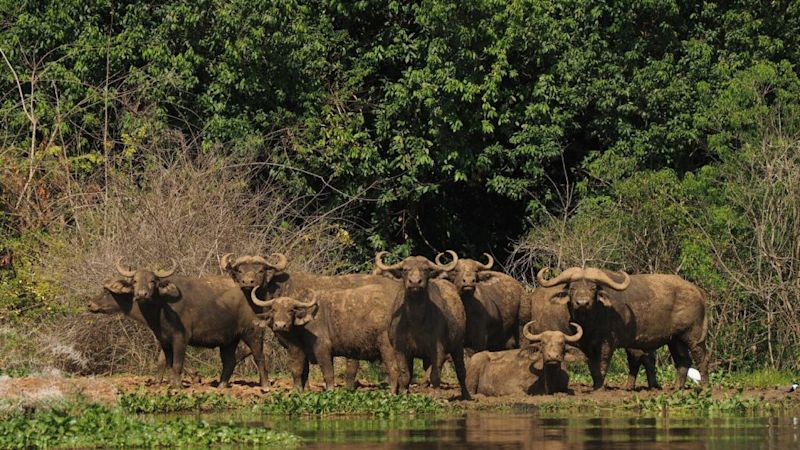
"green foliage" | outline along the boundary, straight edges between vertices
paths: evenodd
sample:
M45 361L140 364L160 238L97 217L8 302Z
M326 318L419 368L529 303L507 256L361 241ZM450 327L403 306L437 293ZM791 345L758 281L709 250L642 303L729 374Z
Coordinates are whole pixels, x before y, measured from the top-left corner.
M742 414L775 409L781 406L766 402L763 398L745 397L741 390L731 395L725 395L718 398L713 398L711 389L696 389L692 390L681 390L663 394L645 399L635 396L624 404L625 408L648 412L660 412L664 413L668 411L672 414L690 414L695 416L718 413L733 413Z
M233 408L243 406L243 402L229 395L218 393L190 393L166 391L155 394L144 389L122 394L119 399L119 406L126 411L132 413L162 413L192 411L210 411Z
M297 446L300 439L290 434L259 428L232 424L210 424L204 421L181 417L152 421L142 417L126 413L119 409L98 405L66 405L30 412L18 412L0 419L0 447L9 448L79 447L84 448L125 447L173 447L227 445L253 445L284 448Z
M321 392L309 392L299 393L294 391L288 394L268 394L255 409L266 414L289 415L360 415L365 414L380 417L393 417L401 415L431 414L443 411L443 406L431 397L419 394L393 395L383 390L361 390L357 391L332 390Z

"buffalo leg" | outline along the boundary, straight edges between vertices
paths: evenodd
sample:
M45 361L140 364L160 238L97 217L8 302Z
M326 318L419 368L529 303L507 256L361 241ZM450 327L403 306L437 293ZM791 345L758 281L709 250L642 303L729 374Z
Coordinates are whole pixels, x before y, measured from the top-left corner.
M328 390L335 388L335 382L333 360L330 347L326 345L317 345L314 349L314 355L319 365L322 372L325 384L325 389Z
M346 362L345 383L348 390L355 390L356 386L356 380L358 372L360 365L360 361L356 359L347 359Z
M461 391L461 396L463 400L471 400L470 394L467 388L466 377L466 371L463 348L457 348L451 352L451 356Z
M677 389L682 389L685 384L689 367L690 367L691 361L689 350L683 342L673 338L668 344L668 347L674 363L677 373L675 387Z
M444 362L446 355L444 349L444 347L441 342L437 342L432 349L432 353L428 356L429 372L429 380L431 387L439 389L441 382L441 368Z
M602 360L599 350L594 350L587 353L586 352L587 362L593 383L593 390L602 389L604 386L605 371L601 370Z
M409 388L412 372L413 374L413 360L407 356L403 350L397 350L396 348L394 358L396 362L396 366L398 370L397 382L392 387L392 393L399 394L407 392Z
M635 388L636 379L641 365L641 352L629 349L626 349L626 353L629 373L628 378L626 389L632 392Z
M701 383L704 387L709 385L708 358L705 342L701 342L696 344L690 344L689 348L693 362L697 366L701 376Z
M228 388L230 378L234 370L236 363L236 349L238 345L238 341L231 344L220 346L220 355L222 362L222 370L219 384L219 388Z
M243 339L249 348L256 366L259 376L259 384L263 387L268 387L270 383L269 383L266 359L264 352L263 345L264 341L263 330L257 327L253 327L243 335ZM237 359L234 364L239 363Z
M392 350L387 338L379 339L379 349L386 374L388 378L389 386L394 386L398 377L398 370L396 362L393 356Z
M293 388L299 391L303 391L307 380L308 362L306 355L300 347L291 345L287 347L290 359L290 369L293 379Z
M655 350L644 354L641 362L644 367L648 383L648 389L661 389L660 385L657 378L656 365L656 359Z
M158 375L157 384L162 384L167 367L167 360L166 355L163 349L159 352L159 356L157 362L157 371Z
M181 380L184 362L185 361L186 343L181 335L173 339L172 348L171 382L173 387L180 388L181 386Z

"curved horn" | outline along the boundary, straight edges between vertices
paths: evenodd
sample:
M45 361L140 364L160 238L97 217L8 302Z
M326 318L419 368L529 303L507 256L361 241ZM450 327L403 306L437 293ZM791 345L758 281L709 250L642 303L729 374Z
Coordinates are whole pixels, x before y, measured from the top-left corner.
M565 341L568 343L575 343L579 341L582 337L583 335L583 330L581 326L574 322L570 322L570 325L574 327L577 330L575 334L571 335L565 335Z
M123 276L129 278L133 277L136 271L134 270L129 270L123 269L122 264L122 259L121 257L117 259L115 266L117 271Z
M275 299L265 301L258 298L257 293L257 288L253 288L251 291L251 296L250 296L253 303L258 306L265 307L269 307L274 303Z
M523 334L525 338L532 342L539 342L541 339L542 334L532 334L529 328L533 325L534 321L529 321L523 328Z
M443 265L438 263L430 263L435 269L443 271L448 272L452 270L456 267L459 260L458 256L456 252L451 250L445 250L452 258L451 262L447 265ZM443 253L439 253L435 258L438 262Z
M436 265L442 265L441 258L443 255L443 253L440 253L436 255L435 260L434 260Z
M302 302L298 300L294 299L293 300L293 305L296 307L308 308L313 306L317 304L317 299L315 294L311 294L311 300L307 302Z
M487 258L488 262L484 264L479 262L478 263L477 265L479 270L490 270L494 264L494 260L492 256L487 253L483 253L483 255Z
M270 259L274 257L278 259L276 263L267 262L269 263L267 264L277 271L281 271L285 270L288 265L288 259L283 253L275 252L270 255Z
M169 269L165 271L161 270L154 270L153 272L156 277L161 278L165 278L170 276L174 273L177 268L177 262L173 259L171 258L172 263L172 267Z
M222 256L222 257L220 261L220 267L223 273L227 271L230 268L231 264L231 260L234 256L234 254L232 253L227 253Z
M387 271L396 270L401 268L403 263L402 261L388 266L382 261L382 257L389 252L381 251L376 254L374 263L376 267L382 271Z
M584 275L585 278L595 282L600 283L618 291L626 290L630 283L630 277L626 272L622 271L618 272L623 276L623 282L615 282L610 276L600 269L592 268L586 268Z
M545 287L551 287L562 283L566 283L581 278L582 269L576 267L570 268L564 271L558 276L549 280L545 280L544 277L545 273L551 271L547 266L539 271L536 278L540 286Z

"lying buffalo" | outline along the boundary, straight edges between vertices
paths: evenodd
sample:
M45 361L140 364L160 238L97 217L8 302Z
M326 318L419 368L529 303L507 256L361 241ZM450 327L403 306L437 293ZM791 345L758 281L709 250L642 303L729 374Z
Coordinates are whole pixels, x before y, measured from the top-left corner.
M387 252L379 252L375 258L375 264L380 271L402 279L404 288L397 293L392 307L389 324L389 339L396 357L396 368L399 374L392 386L392 391L396 393L407 391L410 383L412 362L413 358L421 358L430 366L429 381L434 388L440 385L440 369L448 353L452 357L463 398L470 399L465 382L466 371L464 361L464 336L466 324L466 317L462 303L454 286L449 281L433 279L441 273L452 270L459 260L455 252L447 251L453 258L450 264L444 265L436 264L421 256L411 256L400 262L392 265L383 264L382 257Z
M487 259L486 264L470 259L459 259L454 269L440 275L451 281L458 291L464 305L467 318L465 346L475 352L486 350L493 351L519 347L519 324L520 304L526 297L526 290L518 281L503 273L490 270L494 262L490 255L484 254ZM442 264L437 256L436 264Z
M304 272L290 272L285 270L288 265L288 259L283 253L273 253L269 258L253 255L236 257L232 254L226 254L221 259L221 268L246 292L255 287L259 298L269 299L286 296L302 301L305 293L312 291L326 291L334 289L350 289L370 285L381 286L386 307L390 307L397 293L402 287L401 282L377 275L355 274L328 276ZM359 366L359 360L348 360L346 375L346 386L352 390L355 386L355 380ZM256 305L255 309L259 314L262 310Z
M534 343L539 343L538 351L532 346L517 350L509 350L497 352L479 352L470 359L467 369L467 385L470 393L494 396L528 394L551 394L559 392L568 392L569 376L567 372L567 344L574 344L582 337L582 328L576 324L572 324L578 331L573 335L566 335L558 331L546 331L535 335L530 332L530 321L523 329L524 336Z
M334 387L333 356L340 356L355 360L374 360L381 358L391 381L395 379L394 356L389 340L387 328L389 312L382 287L376 284L351 289L314 292L310 301L304 302L288 297L280 297L265 301L258 299L255 290L252 291L252 302L264 308L265 312L259 315L274 332L283 345L287 348L292 359L291 367L295 388L301 390L305 389L309 368L309 362L320 364L327 390Z
M525 317L524 321L533 321L530 332L536 333L553 330L565 333L570 333L570 312L567 305L551 301L551 299L562 294L564 290L562 284L551 287L538 286L531 294L528 303L528 313ZM656 374L655 351L649 352L631 348L625 348L629 373L627 389L633 391L640 367L644 366L649 389L660 389ZM523 334L522 340L526 341Z
M547 288L557 286L563 288L551 296L552 301L568 305L570 316L573 321L583 326L584 336L577 344L587 357L595 389L603 387L609 363L615 349L621 347L651 351L667 344L677 369L677 387L683 387L689 367L693 359L701 374L702 383L708 384L708 360L705 343L707 332L707 323L704 294L697 286L677 276L656 274L631 276L622 271L618 276L623 277L621 281L614 280L615 273L593 268L580 268L574 267L550 280L543 278L548 268L544 268L537 274L537 282Z
M266 386L268 382L261 340L255 338L258 334L253 323L256 316L240 289L225 278L193 278L173 275L174 267L167 271L132 270L124 269L118 260L116 267L122 277L107 281L101 294L89 302L88 308L91 312L108 314L121 313L148 326L154 334L160 345L170 368L172 386L181 387L181 378L187 345L209 348L219 347L223 366L219 387L227 387L235 366L235 351L240 340L244 340L251 350L259 373L261 386Z

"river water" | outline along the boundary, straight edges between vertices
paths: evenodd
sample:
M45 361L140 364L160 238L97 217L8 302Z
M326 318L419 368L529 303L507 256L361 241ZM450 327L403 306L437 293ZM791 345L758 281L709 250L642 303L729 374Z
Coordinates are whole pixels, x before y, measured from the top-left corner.
M615 415L611 413L560 415L540 415L536 412L503 412L469 411L459 415L438 417L402 419L385 419L362 417L285 419L267 416L238 418L250 426L262 426L291 432L303 438L307 449L473 449L493 448L508 449L625 449L631 448L652 449L733 449L770 448L781 449L800 448L800 411L772 415L699 417L669 416Z

